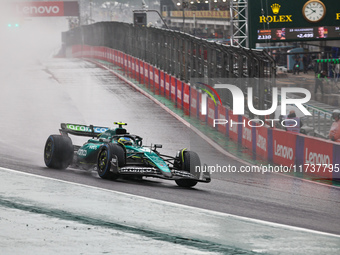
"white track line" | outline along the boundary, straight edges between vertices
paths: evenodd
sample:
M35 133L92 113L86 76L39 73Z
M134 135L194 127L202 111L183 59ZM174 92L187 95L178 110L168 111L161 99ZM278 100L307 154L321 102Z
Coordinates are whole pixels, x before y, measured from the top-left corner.
M268 226L284 228L290 230L296 231L300 231L332 237L340 238L340 235L319 231L288 225L260 220L231 214L213 211L211 210L194 207L161 200L140 196L112 190L105 189L97 187L66 181L29 173L22 172L20 171L7 168L0 167L0 170L5 171L12 173L16 176L19 174L51 181L88 188L89 189L93 189L107 192L112 193L130 198L136 198L152 202L156 202L162 204L181 208L185 208L203 213L203 215L208 214L215 216L222 217L229 217L233 218L237 220L241 220Z

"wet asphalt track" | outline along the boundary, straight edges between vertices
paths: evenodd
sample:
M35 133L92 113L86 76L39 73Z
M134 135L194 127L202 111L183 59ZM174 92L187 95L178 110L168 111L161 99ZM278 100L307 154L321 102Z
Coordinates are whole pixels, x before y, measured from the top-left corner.
M212 165L231 165L239 168L242 164L218 152L184 125L148 99L132 89L106 71L82 60L70 59L49 59L47 60L2 65L1 73L0 114L1 127L0 136L0 166L54 178L138 195L216 211L332 233L340 234L340 189L308 182L298 179L276 174L224 173L214 173L210 184L199 184L193 189L178 188L174 182L156 179L148 179L141 181L122 180L108 181L100 179L95 172L89 172L71 169L60 171L45 168L43 161L43 146L49 134L57 133L61 122L67 122L113 126L113 121L127 121L129 131L144 137L144 144L159 143L163 144L162 153L173 155L180 148L189 147L199 153L202 162Z

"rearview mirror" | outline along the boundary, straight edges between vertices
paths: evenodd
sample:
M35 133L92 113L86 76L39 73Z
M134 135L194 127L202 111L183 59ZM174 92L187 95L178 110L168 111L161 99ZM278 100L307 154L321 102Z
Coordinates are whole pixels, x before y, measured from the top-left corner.
M162 144L155 144L154 147L154 149L161 148L162 148Z

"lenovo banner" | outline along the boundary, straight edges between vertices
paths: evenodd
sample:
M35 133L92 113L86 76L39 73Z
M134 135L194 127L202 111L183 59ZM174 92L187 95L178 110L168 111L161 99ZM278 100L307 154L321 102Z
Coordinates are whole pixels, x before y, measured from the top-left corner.
M166 73L165 74L165 95L167 99L170 99L170 75Z
M171 85L170 92L170 96L172 101L175 102L176 102L176 93L177 79L175 77L171 76L170 79L170 87Z
M177 108L183 109L183 84L180 80L176 79L177 80L176 93L176 104Z
M238 141L238 126L240 126L236 124L229 126L229 136L232 140L237 141ZM229 124L232 120L233 123L237 123L239 122L239 118L238 115L234 115L232 111L230 109L229 112Z
M140 65L140 60L136 59L135 60L135 78L138 82L139 80L139 75L140 69L139 71Z
M207 120L207 114L206 114L208 110L208 105L207 103L205 104L202 102L207 102L207 99L208 99L205 93L198 92L198 99L199 101L198 105L200 106L199 109L199 120L203 121L201 122L206 122Z
M118 66L121 66L121 52L120 51L116 51L117 54L116 63Z
M108 61L109 59L109 48L105 47L103 47L104 49L104 55L105 61Z
M190 116L197 117L198 115L198 91L192 87L190 89L191 96L190 99Z
M162 71L160 71L160 95L164 96L165 92L165 73Z
M79 6L77 1L71 1L67 2L59 1L46 1L44 2L23 2L13 3L11 7L12 11L15 15L30 17L39 17L72 16L79 16Z
M207 114L208 112L207 117L207 122L209 126L213 127L214 125L214 119L216 119L215 112L216 108L215 110L215 105L214 101L210 98L207 98L208 102L207 100Z
M108 54L109 59L108 62L113 63L113 50L109 48L108 52L109 56Z
M265 127L257 127L256 130L256 155L265 159L268 159L268 129Z
M220 119L227 119L226 110L226 109L223 105L219 104L217 110L218 108L218 113L217 118ZM217 125L217 127L218 131L224 134L225 136L227 133L227 124L220 124L222 125Z
M288 132L281 130L277 129L273 129L273 162L277 164L280 164L288 166L294 166L295 164L296 151L295 148L296 142L296 138L297 134L296 133Z
M137 79L136 74L136 60L133 56L131 59L131 64L132 74L132 78Z
M114 51L114 63L115 65L119 65L119 60L118 57L119 59L118 53L119 55L119 51L115 50Z
M252 127L248 125L244 125L242 129L242 145L251 150L253 145L253 140L252 133L253 129ZM243 117L242 120L242 122L244 122L248 123L249 119L245 117Z
M128 56L129 55L125 54L123 56L124 63L123 61L124 65L123 63L123 68L125 71L126 74L128 70Z
M153 69L154 69L154 88L155 86L154 93L157 95L161 94L160 93L160 73L159 68L158 70L155 66Z
M129 55L128 55L127 59L128 57L128 73L129 77L133 77L132 74L132 61L133 57Z
M106 53L105 47L98 47L97 50L98 50L99 58L100 59L105 61L105 57Z
M123 69L124 67L124 63L125 53L119 51L119 57L120 55L119 59L120 65Z
M149 68L149 81L150 89L153 93L154 91L154 67L150 65Z
M313 174L327 178L332 178L333 168L333 142L328 142L324 140L316 138L305 137L304 142L304 156L303 154L304 162L303 169L304 173Z
M141 60L140 59L139 66L139 76L140 74L139 79L140 77L139 82L142 84L144 84L144 62Z
M183 109L185 114L188 115L190 114L190 86L188 84L184 83L183 84Z
M81 47L80 48L81 52L79 53L81 53L81 57L90 57L90 58L94 56L91 54L93 50L94 49L90 46L83 45L85 46Z
M148 89L149 87L149 70L150 66L149 64L145 62L144 65L144 84L145 84Z

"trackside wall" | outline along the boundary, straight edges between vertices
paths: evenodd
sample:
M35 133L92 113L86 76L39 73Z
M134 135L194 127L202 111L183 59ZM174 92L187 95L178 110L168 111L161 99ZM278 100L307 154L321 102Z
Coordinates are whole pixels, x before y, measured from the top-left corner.
M273 128L259 127L247 118L239 115L234 115L232 111L219 103L216 105L209 98L207 104L206 115L202 115L201 109L202 93L188 84L165 72L141 60L117 50L105 47L81 45L74 45L72 48L72 57L85 58L92 58L106 61L122 68L125 74L143 84L152 92L172 100L186 114L194 118L198 118L206 123L206 125L214 128L223 134L226 138L236 141L246 148L254 155L279 165L288 166L297 173L313 175L329 179L340 179L340 145L334 142L285 131ZM214 119L224 119L228 121L228 124L224 124L214 125ZM230 125L231 122L240 124Z

